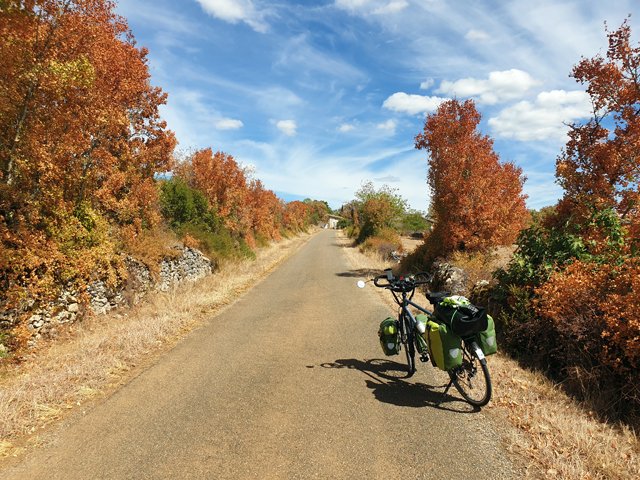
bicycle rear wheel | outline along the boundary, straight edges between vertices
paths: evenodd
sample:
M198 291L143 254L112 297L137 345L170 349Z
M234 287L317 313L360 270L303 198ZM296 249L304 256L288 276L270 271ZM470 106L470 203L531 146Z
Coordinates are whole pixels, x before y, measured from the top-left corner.
M473 341L470 345L465 344L463 348L463 360L461 365L449 371L450 378L458 391L469 404L479 407L486 405L490 400L492 393L492 386L489 372L485 358L480 359L476 353L477 347Z
M404 316L400 316L400 321L402 326L401 329L401 341L404 348L407 361L407 374L406 378L410 377L414 374L416 370L415 365L415 354L414 333L411 329L408 322Z

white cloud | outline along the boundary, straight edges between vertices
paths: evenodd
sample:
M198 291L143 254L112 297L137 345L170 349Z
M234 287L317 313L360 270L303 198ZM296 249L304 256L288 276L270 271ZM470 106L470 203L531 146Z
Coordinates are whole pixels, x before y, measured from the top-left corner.
M436 81L432 78L428 78L428 79L420 83L420 89L427 90L433 86L435 82Z
M233 130L241 128L245 125L243 123L241 120L226 118L218 120L215 124L215 128L219 130Z
M264 20L264 13L257 11L251 0L196 0L206 12L215 17L224 21L235 24L239 22L243 22L247 24L256 31L263 33L267 31L268 26Z
M344 123L340 125L338 129L339 131L344 133L349 132L355 130L355 125L346 123Z
M297 132L297 123L293 120L282 120L275 122L278 129L288 136L295 136Z
M380 130L383 130L392 134L394 134L396 129L397 124L394 120L390 119L385 122L377 124L376 128Z
M407 1L403 0L393 0L387 4L379 7L375 9L372 13L378 15L383 15L396 13L401 11L405 9L408 5Z
M383 107L393 111L415 115L419 113L430 113L435 111L441 103L448 99L435 96L425 96L409 94L402 92L397 92L386 99L383 104Z
M372 0L336 0L334 5L339 8L352 11L364 8L372 4Z
M551 140L565 141L567 129L566 124L580 119L589 118L592 112L589 96L584 91L573 91L555 90L540 93L534 102L522 101L501 111L498 116L488 120L489 124L497 136L522 141Z
M408 6L408 2L404 0L335 0L335 6L341 9L346 10L352 13L357 13L365 15L369 14L380 15L391 14L399 12L403 10Z
M495 71L490 73L488 79L465 78L454 82L448 81L443 81L436 92L451 96L462 97L472 97L477 98L480 103L492 105L497 103L521 98L529 89L538 84L528 73L517 69L502 71Z
M489 40L490 38L489 34L482 30L473 29L469 30L465 36L465 40L466 39L470 41L477 41L481 42Z

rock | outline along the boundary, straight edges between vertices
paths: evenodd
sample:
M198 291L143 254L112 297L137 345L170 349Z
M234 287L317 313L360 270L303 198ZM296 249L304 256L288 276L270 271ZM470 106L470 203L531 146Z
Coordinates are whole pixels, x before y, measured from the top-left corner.
M76 313L79 312L79 304L77 303L72 303L67 306L67 311L72 313Z
M467 295L467 285L468 277L464 270L458 267L456 267L446 262L435 261L432 268L434 275L430 286L432 291L445 291L449 292L453 295Z

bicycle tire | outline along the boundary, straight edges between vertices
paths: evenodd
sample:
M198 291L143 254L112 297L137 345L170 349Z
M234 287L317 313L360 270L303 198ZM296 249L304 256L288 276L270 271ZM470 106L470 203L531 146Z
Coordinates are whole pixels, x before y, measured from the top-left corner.
M487 366L486 359L479 359L472 344L469 348L466 344L463 348L463 361L461 365L449 371L452 382L465 401L474 406L481 407L485 405L490 401L492 393L492 385L489 371Z
M407 361L407 374L406 378L410 377L414 374L416 370L415 363L415 349L413 332L410 327L404 316L401 316L400 320L402 327L401 335L401 340L404 348Z

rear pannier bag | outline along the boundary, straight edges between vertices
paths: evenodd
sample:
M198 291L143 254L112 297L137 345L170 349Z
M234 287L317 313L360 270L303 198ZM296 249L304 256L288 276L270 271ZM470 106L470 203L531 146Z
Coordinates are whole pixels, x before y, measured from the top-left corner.
M456 334L461 337L465 338L473 336L487 329L488 325L487 313L485 309L471 304L468 299L462 296L451 296L444 298L441 302L436 305L435 310L437 320L445 324Z
M493 318L489 315L487 315L488 321L488 328L485 330L477 334L476 338L479 345L485 356L488 355L495 354L497 351L497 341L495 331L495 326Z
M429 320L426 326L426 330L423 335L426 340L433 365L442 370L446 371L461 365L462 361L462 353L461 338L452 332L447 325Z
M399 332L394 318L389 317L381 322L378 333L382 349L387 356L396 355L400 352L400 343Z

